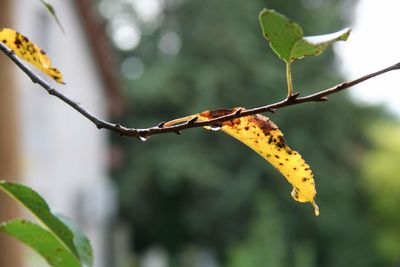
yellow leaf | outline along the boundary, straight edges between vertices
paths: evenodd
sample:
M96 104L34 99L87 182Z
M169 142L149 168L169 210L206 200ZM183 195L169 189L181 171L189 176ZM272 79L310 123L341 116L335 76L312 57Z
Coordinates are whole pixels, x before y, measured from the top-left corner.
M219 129L242 142L251 148L265 159L283 174L284 176L293 187L291 194L294 199L299 202L310 202L314 208L315 215L319 216L319 209L315 202L316 190L312 171L308 165L297 151L291 150L284 140L282 132L278 128L269 118L257 114L234 119L229 121L221 122L211 126L206 126L207 129ZM174 120L166 123L165 126L170 126L175 124L184 122L197 117L197 121L207 121L219 117L235 113L240 109L244 112L245 108L234 108L232 109L219 109L211 111L205 111L201 113L183 118Z
M28 62L52 78L59 83L63 83L62 73L57 69L52 67L50 59L44 51L39 47L33 43L26 37L13 29L4 28L0 30L0 41L9 48L13 50L17 56Z

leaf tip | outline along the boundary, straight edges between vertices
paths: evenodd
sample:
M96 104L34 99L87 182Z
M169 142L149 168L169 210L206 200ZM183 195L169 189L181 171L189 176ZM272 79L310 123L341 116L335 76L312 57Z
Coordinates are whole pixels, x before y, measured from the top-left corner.
M263 8L260 12L259 15L260 20L262 16L267 13L270 12L275 11L267 8Z
M350 28L347 28L343 29L343 34L340 39L340 40L344 41L348 41L347 40L349 37L352 31L352 29Z
M315 216L319 216L320 215L320 211L318 206L315 201L311 201L311 203L314 209L314 212Z

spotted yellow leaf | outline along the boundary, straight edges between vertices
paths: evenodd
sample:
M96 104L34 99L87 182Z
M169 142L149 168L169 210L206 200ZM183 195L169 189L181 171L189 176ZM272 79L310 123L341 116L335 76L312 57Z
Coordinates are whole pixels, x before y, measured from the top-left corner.
M211 126L206 126L207 129L219 129L237 139L251 148L265 159L283 174L284 176L293 187L291 195L297 202L310 202L314 208L315 215L319 216L319 209L315 201L316 193L315 184L312 171L309 166L297 151L290 149L283 139L283 133L278 129L277 125L268 118L258 114L238 118L228 121L218 123ZM165 126L169 126L187 121L195 118L199 121L207 121L222 116L235 113L240 109L245 110L244 108L234 108L232 109L219 109L211 111L205 111L201 113L183 118L174 120L166 123Z
M63 80L62 73L57 69L52 67L50 59L44 51L39 47L32 42L26 37L20 33L12 29L4 28L0 30L0 41L9 48L13 50L17 56L31 64L49 76L59 83L64 83Z

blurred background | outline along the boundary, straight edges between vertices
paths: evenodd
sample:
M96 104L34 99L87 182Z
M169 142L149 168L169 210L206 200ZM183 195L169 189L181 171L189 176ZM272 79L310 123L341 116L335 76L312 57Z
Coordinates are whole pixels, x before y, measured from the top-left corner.
M307 104L286 108L268 116L281 127L288 145L300 152L313 169L317 185L320 216L315 217L311 206L295 202L290 196L291 187L280 174L249 148L222 133L196 129L185 130L182 135L168 134L155 136L144 142L98 130L79 114L31 83L8 59L0 55L0 174L2 179L17 180L31 186L45 197L53 209L69 216L88 234L95 247L95 267L177 267L324 266L400 266L400 215L397 209L400 198L400 131L398 107L399 93L398 73L387 74L376 83L365 82L354 89L331 96L329 102ZM365 1L343 0L304 0L298 1L258 0L249 1L229 0L87 0L51 1L67 33L63 34L38 0L2 0L0 6L1 27L12 27L28 36L47 51L56 66L63 71L67 85L58 88L100 117L134 127L148 127L162 121L221 107L254 107L280 100L286 96L285 64L274 54L262 36L257 15L264 7L273 8L302 25L307 35L316 35L335 31L353 24L354 31L347 43L339 44L320 55L293 64L294 87L304 95L395 63L399 60L395 37L396 24L383 18L399 19L393 13L395 1L383 1L373 6ZM14 247L3 235L0 240L0 266L46 266L31 252ZM0 220L15 216L15 204L2 197L0 201Z

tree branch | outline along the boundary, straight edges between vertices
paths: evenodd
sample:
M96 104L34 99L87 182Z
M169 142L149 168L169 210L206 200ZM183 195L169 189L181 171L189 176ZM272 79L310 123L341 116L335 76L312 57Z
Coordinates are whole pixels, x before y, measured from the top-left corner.
M108 122L97 117L88 111L75 101L58 91L51 85L42 78L33 72L22 60L18 58L12 50L0 42L0 49L7 56L24 72L29 76L33 83L38 84L50 94L58 98L74 109L96 125L98 129L106 128L123 136L128 136L135 137L141 140L145 140L153 135L167 133L175 133L180 134L182 130L199 127L210 126L226 121L245 116L266 112L274 112L278 109L308 102L322 102L328 100L327 96L352 87L367 80L385 73L391 71L400 69L400 62L383 69L366 75L351 81L341 83L332 87L304 97L299 97L299 93L295 93L283 100L275 103L250 109L240 109L233 113L206 121L196 121L196 116L182 123L170 126L165 126L163 122L155 126L149 128L139 129L126 127L116 123Z

